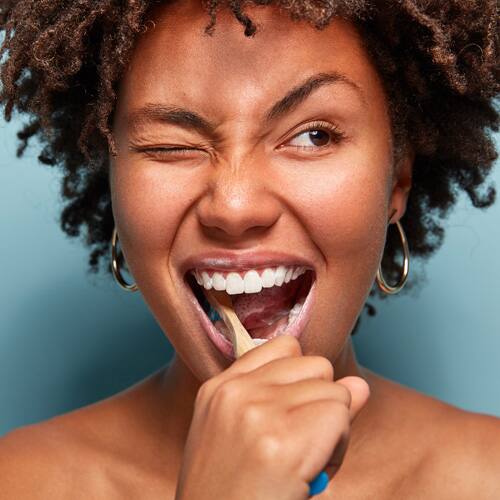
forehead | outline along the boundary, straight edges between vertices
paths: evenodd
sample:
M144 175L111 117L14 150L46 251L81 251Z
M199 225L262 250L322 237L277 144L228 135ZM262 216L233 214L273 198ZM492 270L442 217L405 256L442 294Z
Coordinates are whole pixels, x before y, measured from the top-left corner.
M293 21L286 11L281 11L274 5L245 7L245 12L257 26L257 33L252 37L245 37L243 27L227 7L217 11L217 21L212 35L205 34L204 29L209 21L209 15L198 0L178 0L172 4L163 5L152 11L147 32L138 38L127 72L122 81L120 95L129 107L138 107L150 102L182 103L203 108L208 112L232 101L234 111L241 113L257 107L258 102L272 100L304 79L317 73L334 71L357 83L365 100L375 99L380 92L378 77L363 47L359 33L351 22L337 17L321 31L304 21ZM354 90L340 84L338 94L348 93Z

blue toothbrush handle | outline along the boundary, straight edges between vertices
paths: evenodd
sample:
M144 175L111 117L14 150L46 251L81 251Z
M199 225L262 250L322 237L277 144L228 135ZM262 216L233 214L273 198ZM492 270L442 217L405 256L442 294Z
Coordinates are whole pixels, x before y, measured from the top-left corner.
M309 484L309 495L312 496L316 495L324 491L328 485L329 479L328 475L325 471L321 471Z

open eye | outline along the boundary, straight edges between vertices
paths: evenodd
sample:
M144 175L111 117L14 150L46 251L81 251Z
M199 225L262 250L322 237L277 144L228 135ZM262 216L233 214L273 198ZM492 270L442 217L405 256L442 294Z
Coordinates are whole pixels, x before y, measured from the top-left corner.
M312 145L318 147L324 146L328 144L330 140L330 135L327 131L321 130L314 130L312 129L301 133L294 137L297 146L303 147Z
M306 150L319 149L327 147L333 143L338 143L346 136L335 125L325 122L317 122L308 126L308 127L297 134L289 141L286 144L298 149Z

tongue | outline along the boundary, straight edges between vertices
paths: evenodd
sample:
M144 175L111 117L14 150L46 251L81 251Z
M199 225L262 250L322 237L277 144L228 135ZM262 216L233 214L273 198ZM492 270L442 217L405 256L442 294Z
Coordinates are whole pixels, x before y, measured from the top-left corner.
M274 286L270 288L264 288L261 292L252 294L243 294L233 295L232 298L234 309L240 321L247 330L267 326L282 318L287 316L294 304L300 282L299 278L281 286Z

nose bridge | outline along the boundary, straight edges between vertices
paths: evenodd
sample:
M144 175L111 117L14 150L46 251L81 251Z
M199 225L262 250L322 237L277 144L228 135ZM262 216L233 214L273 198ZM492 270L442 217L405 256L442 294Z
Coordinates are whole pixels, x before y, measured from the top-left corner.
M198 219L204 230L228 237L242 237L247 233L264 231L275 223L280 214L280 206L279 201L273 194L270 179L266 176L263 168L259 168L255 163L249 160L249 154L246 159L238 161L219 162L212 170L208 183L208 189L198 205Z

